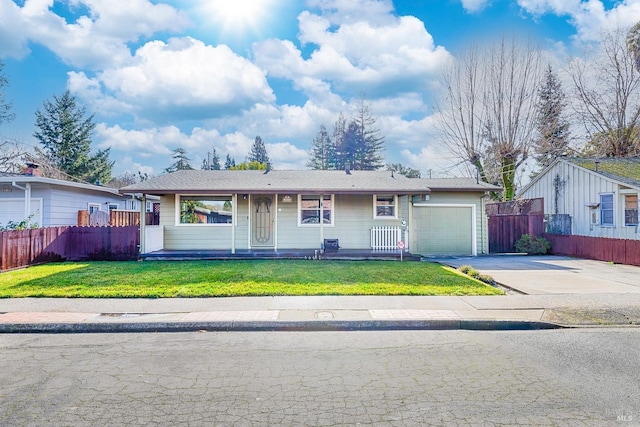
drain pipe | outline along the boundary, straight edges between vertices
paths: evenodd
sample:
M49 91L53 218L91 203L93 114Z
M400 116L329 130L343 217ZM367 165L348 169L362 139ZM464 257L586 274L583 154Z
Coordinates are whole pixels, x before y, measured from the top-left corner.
M31 222L30 218L31 212L31 183L25 183L25 186L23 187L19 185L13 180L12 186L21 190L25 191L25 217L28 221L28 225L29 227Z

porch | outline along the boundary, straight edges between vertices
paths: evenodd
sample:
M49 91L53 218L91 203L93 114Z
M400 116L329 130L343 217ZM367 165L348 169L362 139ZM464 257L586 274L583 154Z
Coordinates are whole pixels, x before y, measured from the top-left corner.
M253 259L280 259L333 260L397 260L420 261L421 257L405 251L401 254L401 250L341 249L325 251L310 249L296 249L262 250L255 249L249 250L236 250L234 254L229 250L171 250L163 249L139 255L145 261L161 261L169 260L173 261L186 260L230 260Z

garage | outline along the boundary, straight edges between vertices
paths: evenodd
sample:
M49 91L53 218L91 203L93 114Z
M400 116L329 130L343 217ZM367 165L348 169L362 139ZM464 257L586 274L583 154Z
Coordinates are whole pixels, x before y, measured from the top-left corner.
M414 221L413 233L414 239L412 253L423 255L476 255L475 244L475 231L474 227L475 206L463 205L431 206L427 205L414 205L413 213Z

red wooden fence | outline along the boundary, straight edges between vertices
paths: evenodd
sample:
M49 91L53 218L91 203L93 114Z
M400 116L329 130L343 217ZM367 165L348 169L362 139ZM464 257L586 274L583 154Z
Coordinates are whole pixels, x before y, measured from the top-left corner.
M630 265L640 266L640 240L604 238L570 235L544 234L544 236L551 244L551 253L558 255L564 255Z
M54 261L69 260L134 260L138 258L139 252L139 228L135 226L126 227L54 227L15 231L0 232L0 270L5 270Z

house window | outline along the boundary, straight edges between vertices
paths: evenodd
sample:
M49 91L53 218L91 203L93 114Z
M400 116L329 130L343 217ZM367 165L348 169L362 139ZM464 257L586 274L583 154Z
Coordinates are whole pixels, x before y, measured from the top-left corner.
M179 196L179 224L233 224L233 201L232 196Z
M600 194L600 225L605 226L614 226L614 209L613 194Z
M637 226L639 221L638 212L638 194L632 195L625 195L624 202L625 226Z
M97 212L101 210L101 205L98 203L88 203L88 208L89 214L92 214Z
M397 218L397 196L393 195L374 195L373 202L374 200L374 218L382 219L389 218Z
M319 225L319 219L321 215L321 206L320 201L322 196L322 210L323 224L328 225L333 225L333 219L334 215L333 208L333 195L300 195L299 210L299 225Z
M109 212L110 211L113 210L117 210L119 205L115 203L107 203L108 207Z

